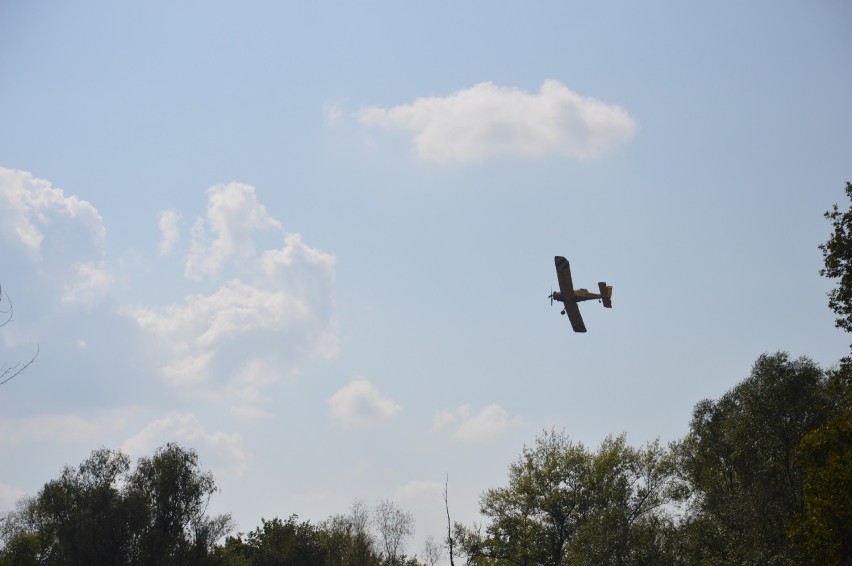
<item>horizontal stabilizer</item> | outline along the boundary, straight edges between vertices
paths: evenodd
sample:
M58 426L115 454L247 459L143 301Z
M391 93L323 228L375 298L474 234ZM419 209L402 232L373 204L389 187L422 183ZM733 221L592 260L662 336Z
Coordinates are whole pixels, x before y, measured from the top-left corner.
M599 282L598 284L600 293L602 296L602 302L604 307L608 308L612 308L611 295L612 297L612 286L607 286L605 282Z

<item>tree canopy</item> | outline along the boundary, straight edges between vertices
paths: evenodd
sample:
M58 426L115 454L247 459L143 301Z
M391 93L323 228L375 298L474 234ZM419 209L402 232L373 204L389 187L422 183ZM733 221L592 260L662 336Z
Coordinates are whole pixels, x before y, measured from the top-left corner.
M230 529L230 517L226 515L210 517L205 514L210 495L216 491L212 475L199 469L196 452L170 443L157 450L153 456L140 459L136 469L131 472L129 458L123 453L102 448L92 452L91 456L76 468L65 467L59 477L46 483L37 496L22 501L17 510L6 515L3 522L2 535L5 545L0 554L0 563L77 564L123 564L142 565L165 564L203 564L213 545Z

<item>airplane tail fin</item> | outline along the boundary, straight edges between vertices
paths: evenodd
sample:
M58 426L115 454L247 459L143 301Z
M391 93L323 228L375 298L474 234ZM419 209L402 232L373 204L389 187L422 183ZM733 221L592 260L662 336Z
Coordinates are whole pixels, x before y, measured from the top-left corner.
M611 286L607 286L605 282L599 282L598 284L601 296L602 294L602 300L603 306L607 308L612 308L612 304L611 299L613 287Z

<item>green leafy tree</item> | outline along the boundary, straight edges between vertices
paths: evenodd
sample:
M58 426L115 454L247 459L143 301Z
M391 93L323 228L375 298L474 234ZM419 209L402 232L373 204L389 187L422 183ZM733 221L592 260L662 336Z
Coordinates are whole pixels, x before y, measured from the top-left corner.
M852 357L847 356L840 360L839 366L829 373L829 387L834 400L832 415L824 425L808 433L803 439L796 452L796 461L804 473L803 497L804 509L796 518L790 534L812 564L841 565L852 565ZM833 232L827 242L819 246L822 251L825 268L820 271L821 275L838 281L837 287L829 293L829 306L838 317L835 322L836 326L847 331L852 330L852 207L843 213L836 204L824 216L832 222ZM845 191L848 198L852 201L852 184L847 182Z
M370 531L370 516L369 509L363 501L356 499L347 515L335 515L330 517L321 524L321 538L329 566L379 566L382 561L376 542Z
M852 207L843 213L836 203L831 210L825 213L825 217L831 221L834 230L828 241L818 247L822 250L825 268L820 271L821 275L831 279L838 279L838 286L829 292L829 306L837 315L836 326L847 331L852 331ZM847 182L845 192L848 198L852 201L852 183Z
M541 565L556 566L563 564L635 564L643 554L634 550L640 544L646 545L645 554L661 558L656 538L645 532L654 525L655 518L663 516L661 508L666 502L671 469L666 460L666 452L655 443L639 450L627 446L624 436L607 438L596 453L590 452L581 444L575 444L563 433L551 431L536 439L535 447L525 447L519 459L509 466L509 486L487 490L481 499L481 513L490 519L484 537L457 527L456 538L471 564Z
M153 458L141 458L135 471L130 472L129 458L123 453L102 448L94 451L78 468L65 467L57 479L48 481L36 497L22 500L15 511L4 516L0 532L4 545L0 553L0 563L28 563L67 565L116 564L204 564L208 561L213 543L230 529L230 518L226 515L211 518L205 515L208 497L215 490L212 475L199 471L196 452L171 444L157 450Z
M244 535L229 536L222 545L216 546L215 553L218 564L225 566L289 565L300 566L383 566L389 563L383 560L369 531L370 518L368 507L357 499L348 515L335 515L316 525L299 521L297 515L291 515L286 521L276 518L269 521L262 519L262 526ZM408 564L401 560L398 564Z
M680 470L690 489L690 511L681 531L685 540L682 549L690 564L784 564L799 558L786 537L794 516L803 509L801 470L795 465L794 452L805 435L825 422L831 406L824 372L809 358L790 359L788 354L780 352L773 355L762 355L753 366L751 375L716 401L704 400L695 406L689 433L679 448Z
M230 523L228 516L208 518L206 512L210 497L216 490L215 481L211 472L204 472L199 468L197 452L183 448L173 443L157 449L154 456L141 458L134 473L129 478L127 488L127 505L134 510L135 516L143 518L143 523L134 533L134 552L137 562L147 564L196 563L209 553L215 541L229 531Z
M41 564L99 564L115 561L127 564L130 558L130 535L133 519L125 505L122 493L118 485L129 469L129 461L126 455L99 448L77 468L65 467L59 478L49 481L35 498L24 500L17 513L5 516L10 528L4 534L6 545L3 551L4 556L13 549L20 554L24 545L33 552L32 556Z
M852 419L847 418L835 418L805 435L797 450L796 461L804 472L803 499L805 508L795 519L791 533L812 564L831 566L847 566L852 564Z
M326 556L328 566L378 566L383 562L371 534L364 528L353 522L349 516L336 515L323 522L321 532L321 540Z
M669 500L672 469L666 452L655 442L640 450L628 446L624 435L606 438L595 454L591 455L589 468L582 487L588 492L590 502L589 511L567 546L568 563L578 565L617 564L651 564L662 565L673 561L662 541L671 523L661 509Z
M452 535L447 539L453 541L456 549L463 559L465 566L472 566L482 564L488 564L489 560L486 554L484 544L484 538L481 525L474 523L472 527L468 527L461 523L455 522L452 528Z
M236 564L278 566L324 566L327 562L321 539L320 529L306 521L299 523L297 515L291 515L286 521L276 518L269 521L262 519L262 526L247 534L243 540L242 535L228 538L222 548L217 550L217 554L226 559L225 564Z

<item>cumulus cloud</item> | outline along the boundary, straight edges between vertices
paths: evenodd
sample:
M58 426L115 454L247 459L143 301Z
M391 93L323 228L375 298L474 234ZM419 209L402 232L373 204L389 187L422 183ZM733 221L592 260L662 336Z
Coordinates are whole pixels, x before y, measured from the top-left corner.
M32 261L38 264L46 280L55 282L61 301L89 306L104 294L112 285L113 277L105 265L104 256L106 232L101 215L92 204L74 195L66 195L62 189L53 187L49 181L36 178L29 172L0 167L0 243L22 251Z
M261 230L282 228L280 223L269 215L265 207L257 201L254 186L238 183L216 185L208 189L208 204L206 216L195 221L191 233L191 249L185 261L185 274L188 278L198 280L206 276L217 273L231 256L249 257L254 254L253 234Z
M211 465L219 472L233 477L241 475L248 466L249 456L243 447L243 440L238 433L225 433L220 431L208 433L193 413L171 412L164 417L153 421L123 443L121 450L134 458L152 455L157 448L171 441L176 442L181 445L198 449L203 458L209 458L211 462L203 460L201 465Z
M467 441L479 441L495 436L507 430L512 426L520 425L521 421L519 417L510 418L508 412L498 404L494 403L487 406L475 413L469 404L463 405L452 411L441 411L435 417L433 429L437 431L447 428L454 428L453 437L458 440Z
M162 255L167 255L171 253L175 246L180 240L180 232L179 223L181 219L181 215L175 210L167 210L160 212L158 218L158 223L162 238L158 246L159 253Z
M224 391L237 392L266 385L285 375L297 375L304 360L315 358L333 358L338 352L337 327L333 313L334 255L306 244L300 233L288 233L257 199L254 187L239 183L229 183L208 188L206 214L194 222L189 245L184 250L184 275L192 282L203 279L205 292L189 294L169 305L127 306L120 311L131 319L155 341L165 381L172 385L195 389L199 395L221 398ZM160 213L159 224L163 237L159 251L175 252L179 239L174 235L181 216L176 210ZM231 407L231 413L242 418L261 418L266 413L252 402L242 399ZM262 230L278 232L284 244L279 247L258 245L258 232Z
M282 332L305 324L310 318L310 311L304 301L282 290L269 291L232 279L211 295L188 295L183 303L160 308L131 307L123 311L142 328L157 338L160 345L166 349L174 360L165 369L166 377L175 384L197 383L205 380L216 349L225 343L244 336Z
M509 155L526 156L559 155L580 159L596 156L632 138L637 128L635 120L621 107L577 94L556 80L545 80L537 93L527 93L516 88L500 87L488 82L478 84L445 97L420 98L411 103L388 108L370 107L360 110L359 119L365 125L412 132L416 153L421 159L439 162L470 162L492 156Z
M328 401L332 419L345 428L355 428L366 427L390 419L402 409L392 398L381 396L375 386L365 379L356 379L335 393Z
M67 197L61 189L52 187L49 181L36 178L29 172L0 167L0 234L6 239L17 243L27 250L33 258L41 259L42 248L45 237L44 230L56 219L62 217L72 220L86 231L92 243L102 249L105 238L105 229L100 215L92 204L73 195Z

